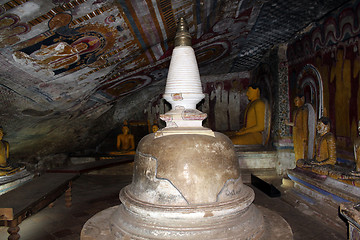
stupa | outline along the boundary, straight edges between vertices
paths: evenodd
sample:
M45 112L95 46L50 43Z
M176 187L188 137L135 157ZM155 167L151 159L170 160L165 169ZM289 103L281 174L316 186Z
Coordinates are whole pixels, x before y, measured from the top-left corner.
M179 22L164 97L172 105L172 109L160 117L166 122L166 127L146 136L139 142L135 157L132 183L121 190L120 195L121 205L107 209L97 214L87 221L82 230L81 240L106 239L198 239L291 239L291 230L285 221L275 214L270 214L276 221L275 225L286 230L286 234L272 237L269 229L276 229L268 221L269 209L265 214L252 203L255 195L251 188L243 184L241 177L240 168L232 142L227 136L202 126L202 121L206 118L206 114L196 110L196 105L204 96L201 85L200 77L194 51L191 45L191 39L186 22L182 17Z

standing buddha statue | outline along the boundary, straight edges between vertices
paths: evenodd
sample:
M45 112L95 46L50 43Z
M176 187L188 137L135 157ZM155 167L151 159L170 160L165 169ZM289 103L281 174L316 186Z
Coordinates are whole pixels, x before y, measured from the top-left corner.
M300 95L299 95L294 98L294 103L297 108L294 114L293 118L293 122L290 122L286 121L285 124L293 127L293 140L295 156L295 160L298 161L296 160L307 158L308 146L308 109L304 106L305 100L304 96Z
M355 172L359 174L357 175L360 175L360 119L358 122L358 132L359 136L355 139L354 144L354 148L355 164Z

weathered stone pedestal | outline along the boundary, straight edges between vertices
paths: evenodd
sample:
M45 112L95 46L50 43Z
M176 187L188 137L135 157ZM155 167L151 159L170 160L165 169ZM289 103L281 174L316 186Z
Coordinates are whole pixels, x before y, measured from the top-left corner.
M145 203L133 198L129 192L129 186L121 192L121 197L123 204L111 215L112 230L113 234L119 239L199 239L203 238L210 239L231 239L230 236L244 236L244 239L259 239L263 232L263 217L257 208L253 205L249 206L254 195L248 189L244 189L244 196L236 200L227 202L202 205L178 206L164 206Z
M232 143L225 135L215 132L215 137L197 134L180 134L157 137L152 133L143 138L139 144L135 159L133 182L119 192L122 205L99 212L84 225L81 236L81 240L100 239L240 239L287 239L292 239L291 229L283 219L276 214L267 211L265 219L275 219L278 224L270 227L270 223L264 223L264 215L257 207L253 205L254 193L252 189L242 183L239 165ZM273 238L264 236L270 236L273 230L282 228L281 234Z

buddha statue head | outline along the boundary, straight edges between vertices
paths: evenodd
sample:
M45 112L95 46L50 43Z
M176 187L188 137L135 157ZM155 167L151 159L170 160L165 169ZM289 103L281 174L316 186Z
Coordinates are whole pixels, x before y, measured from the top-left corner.
M320 136L322 136L328 132L330 131L330 119L326 117L321 117L318 122L317 125L317 131L319 135L320 133Z
M305 97L302 95L300 94L296 96L294 100L294 103L296 107L300 107L304 105L305 101Z
M129 133L129 127L127 126L123 126L122 129L122 133L125 135Z
M246 93L246 95L249 101L253 101L260 98L260 88L258 86L254 85L249 85L248 89Z

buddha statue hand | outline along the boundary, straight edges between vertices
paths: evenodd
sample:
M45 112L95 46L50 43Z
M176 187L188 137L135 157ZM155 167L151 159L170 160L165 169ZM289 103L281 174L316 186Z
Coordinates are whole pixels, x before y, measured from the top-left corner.
M328 159L325 159L321 161L316 161L316 165L335 165L335 163L333 163L333 162L330 158L326 158Z
M237 135L241 135L246 133L246 129L245 128L241 128L240 130L236 132Z
M307 168L305 167L309 167L313 166L309 163L309 160L303 159L298 159L296 162L296 166L299 167L303 167Z
M316 165L322 165L321 163L313 159L298 159L296 163L297 167L301 167L310 168Z
M360 171L358 171L354 170L350 172L350 175L358 177L360 177Z

